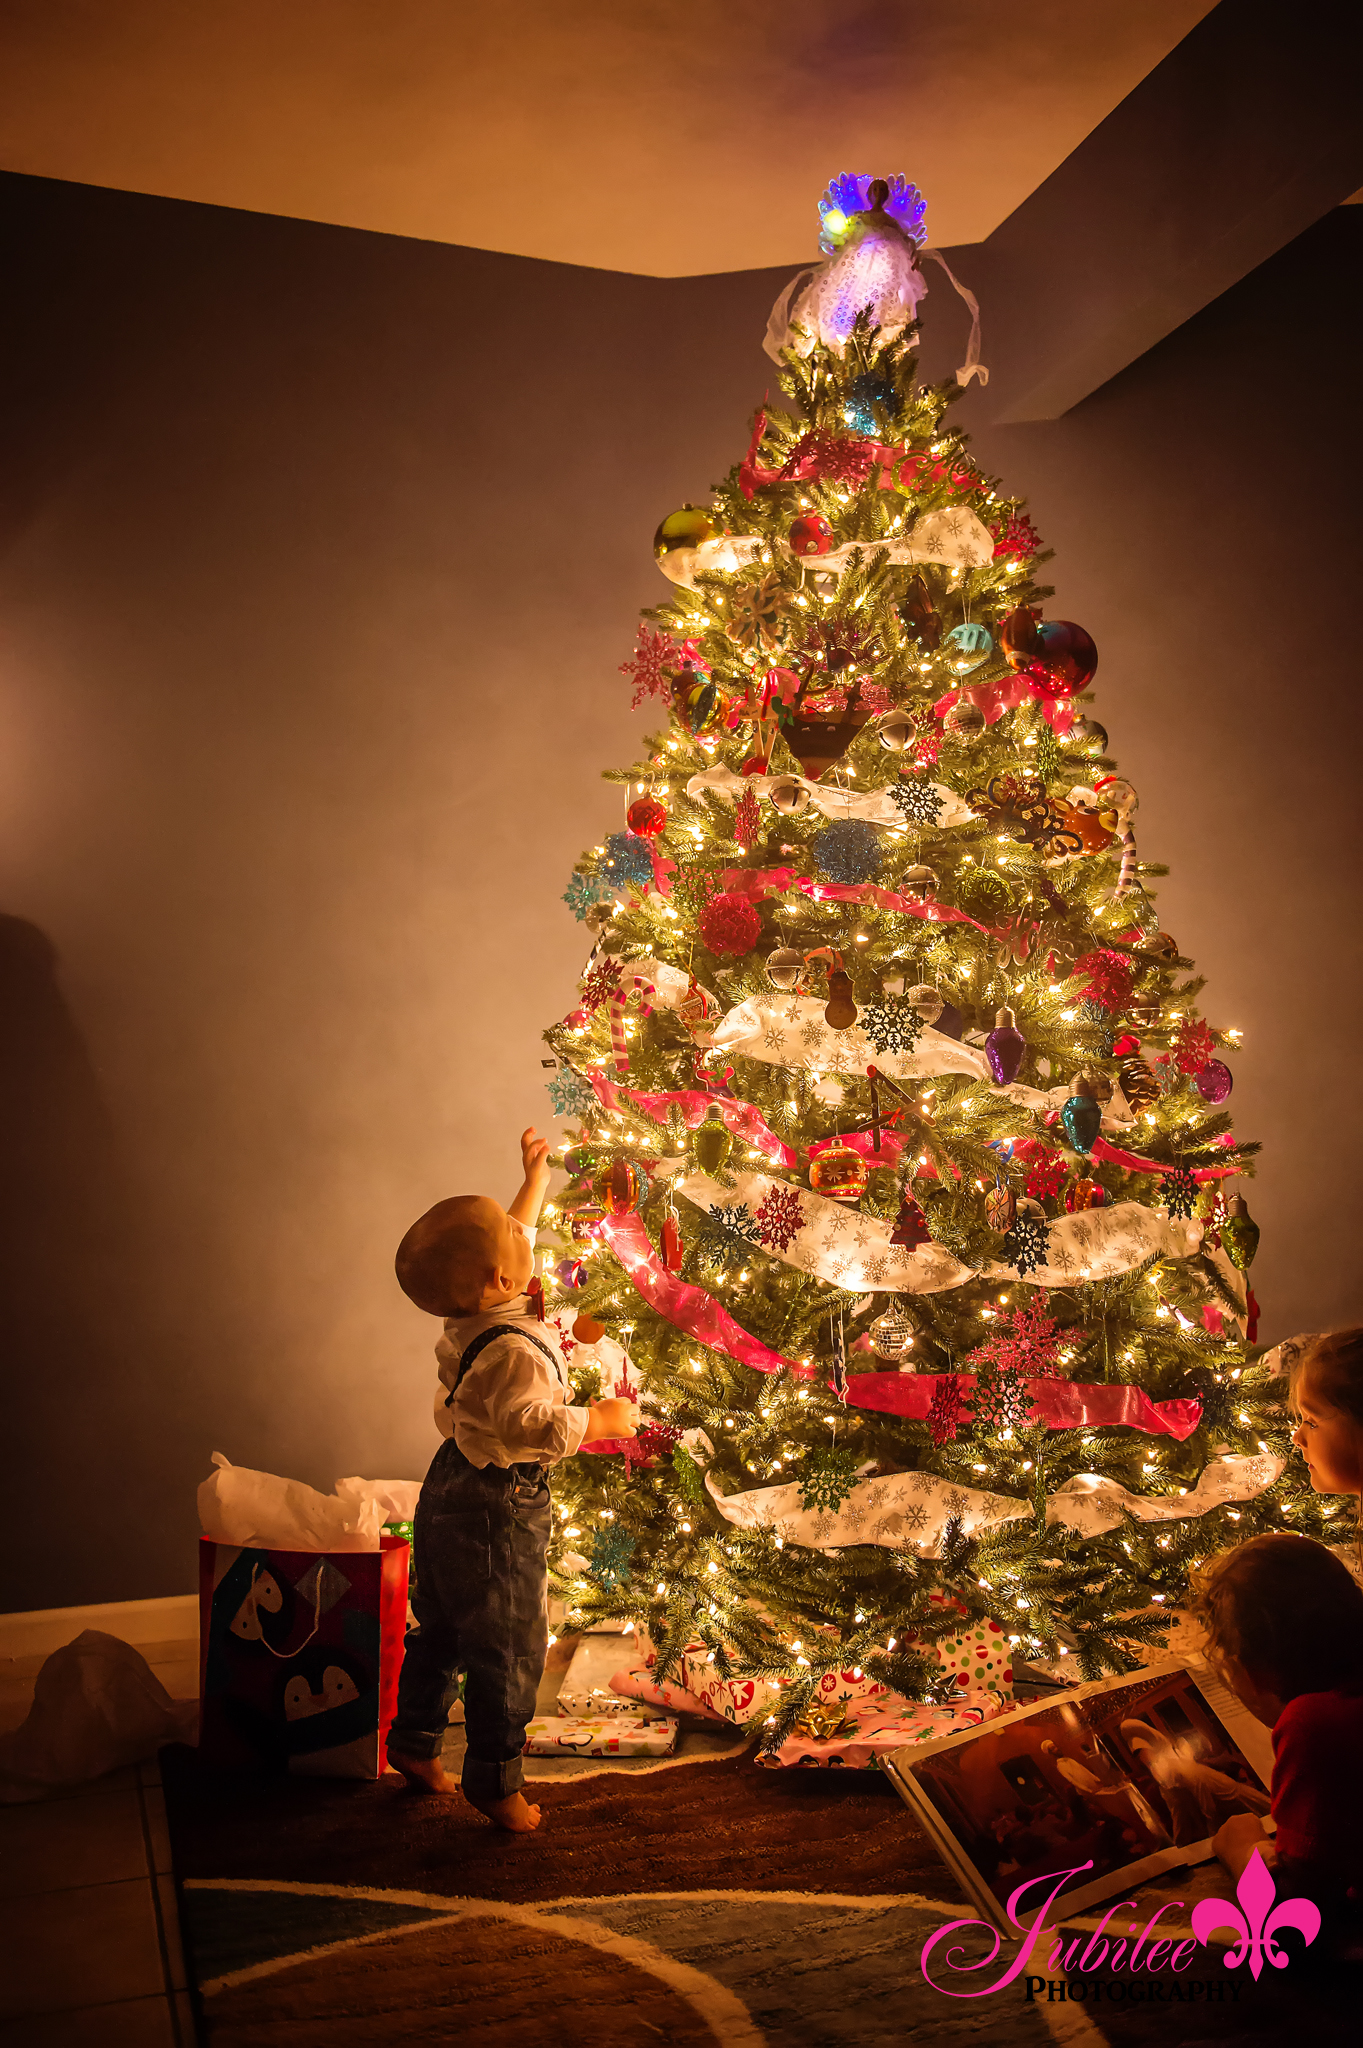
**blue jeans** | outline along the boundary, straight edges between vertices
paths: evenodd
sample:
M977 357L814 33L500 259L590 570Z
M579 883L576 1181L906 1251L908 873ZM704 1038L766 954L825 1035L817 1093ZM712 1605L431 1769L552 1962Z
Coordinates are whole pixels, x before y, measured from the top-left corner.
M407 1630L396 1717L388 1736L389 1753L430 1760L439 1755L461 1670L465 1675L464 1701L467 1744L461 1783L471 1798L497 1799L516 1791L524 1781L523 1747L547 1653L546 1555L551 1523L550 1491L540 1466L473 1467L451 1438L438 1451L421 1490L415 1517L413 1544L415 1626Z

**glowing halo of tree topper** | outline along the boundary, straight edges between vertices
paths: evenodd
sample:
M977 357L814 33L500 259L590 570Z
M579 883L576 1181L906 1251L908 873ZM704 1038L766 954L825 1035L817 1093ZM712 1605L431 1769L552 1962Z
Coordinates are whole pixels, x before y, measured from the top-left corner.
M899 175L877 181L874 174L840 174L833 179L819 201L820 227L819 246L824 255L832 255L843 246L856 224L855 216L872 209L871 187L876 181L888 187L882 209L917 246L922 247L928 238L925 224L926 202L918 188Z

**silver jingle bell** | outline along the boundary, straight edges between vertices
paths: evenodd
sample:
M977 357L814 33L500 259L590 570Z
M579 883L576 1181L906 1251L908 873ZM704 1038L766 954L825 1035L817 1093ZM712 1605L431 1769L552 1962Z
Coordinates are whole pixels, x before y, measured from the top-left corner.
M767 792L768 798L778 812L789 815L797 814L805 809L811 801L810 792L799 778L792 776L782 776L773 780Z
M796 950L789 948L779 948L769 955L766 962L766 971L769 979L775 987L785 990L794 989L804 966L803 956Z
M916 984L906 991L904 1001L930 1027L942 1016L944 1002L938 990L929 984Z
M915 737L915 725L910 715L901 709L892 709L884 714L878 722L877 735L881 746L890 751L898 753L905 751Z

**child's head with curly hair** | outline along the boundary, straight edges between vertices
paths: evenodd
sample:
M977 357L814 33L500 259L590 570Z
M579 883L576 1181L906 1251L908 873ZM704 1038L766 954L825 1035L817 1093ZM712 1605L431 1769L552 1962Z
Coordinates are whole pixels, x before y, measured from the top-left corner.
M1195 1574L1192 1610L1206 1628L1209 1660L1226 1683L1259 1718L1272 1723L1286 1703L1302 1694L1328 1691L1363 1680L1363 1591L1339 1557L1313 1540L1291 1534L1266 1534L1210 1560Z

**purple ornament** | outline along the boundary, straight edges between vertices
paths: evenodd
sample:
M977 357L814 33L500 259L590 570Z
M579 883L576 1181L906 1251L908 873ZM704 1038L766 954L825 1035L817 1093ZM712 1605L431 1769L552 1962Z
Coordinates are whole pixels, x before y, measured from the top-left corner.
M988 1035L985 1042L985 1052L994 1081L1002 1087L1012 1083L1020 1070L1026 1049L1025 1037L1017 1028L1014 1010L1005 1006L996 1012L996 1026Z
M1194 1077L1193 1086L1201 1097L1210 1104L1219 1104L1229 1097L1233 1087L1233 1075L1227 1065L1219 1060L1210 1060Z
M960 1008L944 999L942 1009L932 1028L943 1034L959 1041L962 1036L964 1021Z
M566 1258L556 1265L555 1274L560 1284L566 1289L577 1290L585 1285L588 1277L587 1269L583 1261Z

